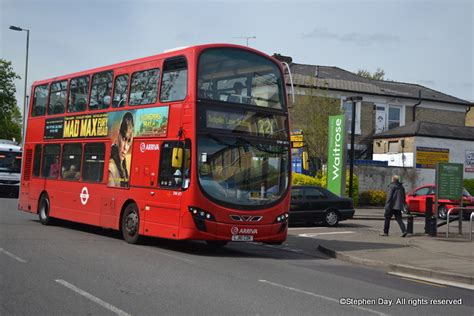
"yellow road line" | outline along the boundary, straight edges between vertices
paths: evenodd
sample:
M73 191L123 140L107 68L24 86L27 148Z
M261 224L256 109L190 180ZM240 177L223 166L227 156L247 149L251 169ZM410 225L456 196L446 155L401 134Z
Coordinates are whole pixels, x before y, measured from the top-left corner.
M432 283L430 282L418 280L404 277L402 277L402 279L411 281L425 284L437 287L446 288L446 286L441 285Z

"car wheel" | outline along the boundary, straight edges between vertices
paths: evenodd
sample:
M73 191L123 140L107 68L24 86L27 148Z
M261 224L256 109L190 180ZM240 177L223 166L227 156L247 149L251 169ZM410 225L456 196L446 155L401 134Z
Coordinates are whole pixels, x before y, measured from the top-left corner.
M327 210L324 217L324 222L326 226L332 227L337 226L337 225L339 221L339 215L337 211L333 210Z
M44 225L49 225L53 222L52 221L51 217L49 216L50 208L50 204L49 197L45 194L43 194L40 199L38 212L39 218L40 223Z
M137 244L139 240L139 213L136 204L132 203L126 207L121 220L121 227L122 235L124 239L127 243L133 244Z
M443 219L443 220L447 219L448 208L444 205L440 205L438 208L438 217L439 219Z

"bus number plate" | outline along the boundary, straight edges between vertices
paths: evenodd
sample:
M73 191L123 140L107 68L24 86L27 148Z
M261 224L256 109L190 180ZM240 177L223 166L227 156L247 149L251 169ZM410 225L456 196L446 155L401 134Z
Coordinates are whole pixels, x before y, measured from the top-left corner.
M255 236L249 235L232 235L232 241L242 241L244 242L253 241L253 237Z

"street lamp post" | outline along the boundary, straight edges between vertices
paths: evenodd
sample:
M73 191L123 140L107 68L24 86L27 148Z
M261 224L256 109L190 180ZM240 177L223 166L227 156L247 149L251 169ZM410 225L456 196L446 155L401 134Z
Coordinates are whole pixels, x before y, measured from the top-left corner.
M241 36L237 37L233 37L236 38L242 38L246 39L246 46L249 46L249 39L256 39L256 36Z
M351 101L352 102L351 133L351 143L350 160L349 181L349 195L353 200L353 176L354 160L355 152L354 148L355 132L356 107L356 103L361 101L364 99L360 96L352 96L354 97L349 97L345 100L347 101Z
M22 130L22 144L24 145L26 133L26 128L27 106L27 86L28 64L29 42L29 34L30 30L15 26L10 26L9 29L15 31L26 31L27 33L26 48L26 59L25 68L24 89L24 98Z

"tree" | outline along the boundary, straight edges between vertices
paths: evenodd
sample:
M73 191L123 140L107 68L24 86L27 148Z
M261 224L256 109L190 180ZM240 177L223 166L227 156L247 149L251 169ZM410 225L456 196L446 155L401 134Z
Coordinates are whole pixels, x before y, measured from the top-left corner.
M320 159L322 163L327 163L328 131L328 116L341 114L340 100L328 97L326 90L312 89L312 95L298 95L294 105L290 110L290 120L292 129L301 129L304 134L304 140L310 157Z
M379 68L377 68L377 69L373 74L369 71L365 69L359 69L357 73L357 75L358 75L365 78L373 80L387 80L383 77L385 77L385 73L383 69Z
M15 95L16 91L14 80L21 78L13 70L12 64L4 59L0 59L0 139L14 139L19 142L21 139L21 126L22 118L17 103Z

